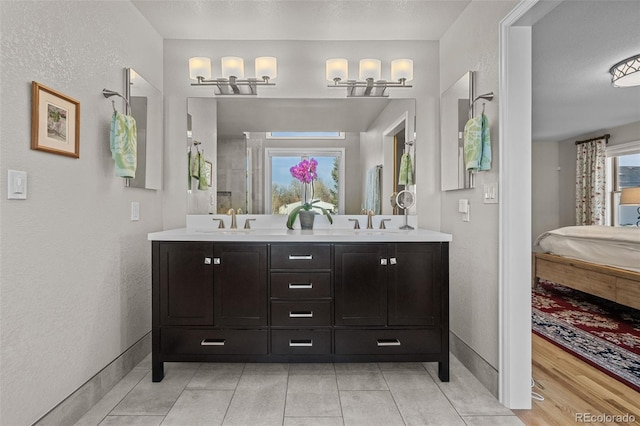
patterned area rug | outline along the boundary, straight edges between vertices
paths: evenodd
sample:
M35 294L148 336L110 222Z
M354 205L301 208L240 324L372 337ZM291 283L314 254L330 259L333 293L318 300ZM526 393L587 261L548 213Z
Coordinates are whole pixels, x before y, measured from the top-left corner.
M548 340L604 372L640 392L640 311L630 308L547 281L541 281L532 292L532 322L533 332Z

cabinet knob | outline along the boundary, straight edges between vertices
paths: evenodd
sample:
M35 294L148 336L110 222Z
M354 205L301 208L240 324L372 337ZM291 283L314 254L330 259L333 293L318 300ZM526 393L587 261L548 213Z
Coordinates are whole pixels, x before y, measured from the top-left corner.
M212 264L212 258L210 257L205 257L204 260L204 264L208 265Z
M215 257L217 258L213 258L213 264L216 265L220 265L221 263L221 258Z
M385 258L381 258L380 260L380 264L384 266L386 266L388 264L388 260Z
M397 259L395 257L391 257L393 258L390 258L390 264L392 265L396 265L397 263Z

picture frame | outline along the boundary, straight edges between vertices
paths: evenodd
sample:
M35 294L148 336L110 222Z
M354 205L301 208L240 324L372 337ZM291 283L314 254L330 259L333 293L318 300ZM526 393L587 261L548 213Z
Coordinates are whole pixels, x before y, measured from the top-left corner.
M80 102L72 98L32 80L32 128L31 149L72 157L79 158L80 138Z
M212 175L213 173L213 166L212 162L206 161L205 160L206 175L207 183L209 187L211 187L213 183Z

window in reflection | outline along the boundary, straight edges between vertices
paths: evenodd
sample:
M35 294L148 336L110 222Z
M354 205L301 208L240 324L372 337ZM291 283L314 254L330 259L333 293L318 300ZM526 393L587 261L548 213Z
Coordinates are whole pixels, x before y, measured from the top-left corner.
M305 159L314 159L318 162L316 170L318 177L313 184L313 192L307 194L307 201L318 201L313 204L322 207L332 213L337 214L340 210L342 195L341 188L344 188L344 184L341 180L342 172L342 165L344 154L343 150L328 151L324 150L320 151L298 150L293 149L285 151L271 150L267 152L270 168L270 178L266 181L270 182L270 196L271 204L270 211L274 214L288 214L291 210L304 202L304 185L291 174L290 169Z

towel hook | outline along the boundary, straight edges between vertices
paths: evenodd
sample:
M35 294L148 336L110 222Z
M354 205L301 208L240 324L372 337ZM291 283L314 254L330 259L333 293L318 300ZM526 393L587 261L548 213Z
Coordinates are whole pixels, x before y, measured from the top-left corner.
M120 97L125 100L126 103L130 110L131 106L129 102L129 101L126 97L119 93L105 88L106 89L103 89L102 93L105 98L109 98L113 96L117 96ZM115 102L116 101L112 100L112 104L113 106L114 112L116 111L115 106Z
M489 92L478 96L474 98L470 106L470 112L472 117L474 116L473 111L474 106L475 102L476 102L481 99L488 101L492 101L494 97L494 93L493 92ZM483 114L484 112L484 106L485 104L483 102Z

